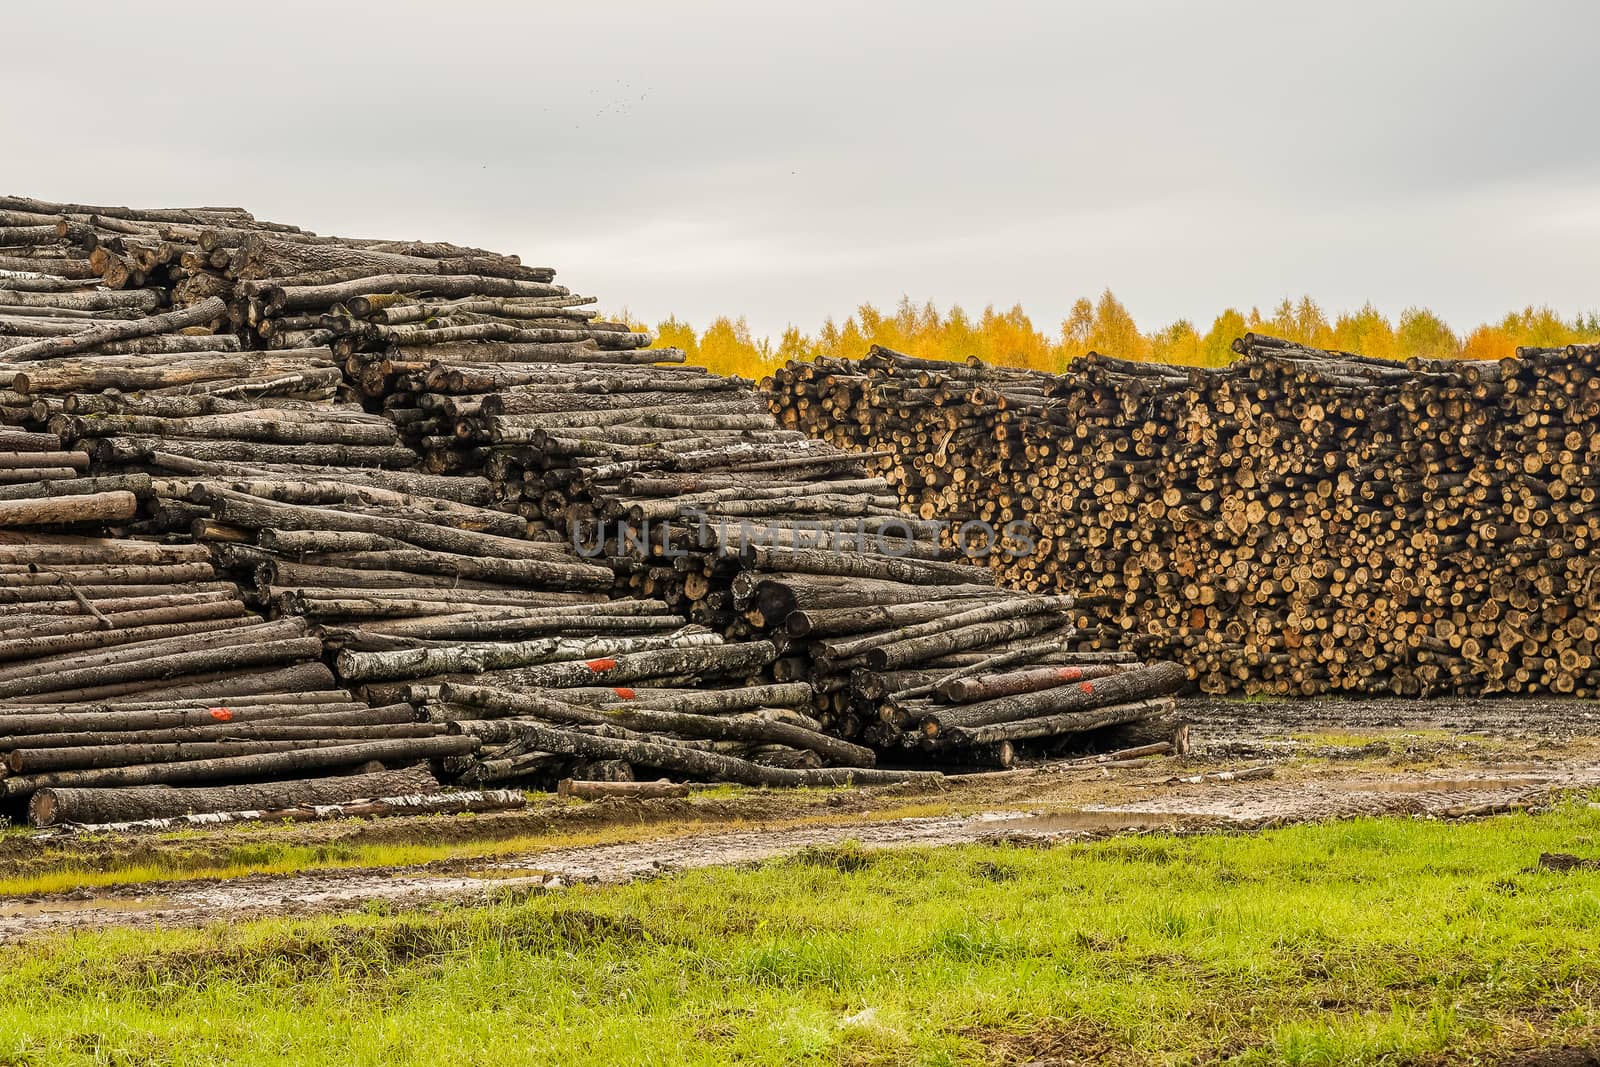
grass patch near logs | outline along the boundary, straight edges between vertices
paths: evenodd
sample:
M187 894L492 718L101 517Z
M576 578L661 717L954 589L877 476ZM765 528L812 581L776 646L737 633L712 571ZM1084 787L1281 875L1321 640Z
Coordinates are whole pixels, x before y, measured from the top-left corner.
M826 808L825 800L838 791L784 790L790 813L783 817L707 812L700 818L601 821L576 824L551 823L548 830L506 836L474 833L475 815L430 816L418 832L430 839L415 841L303 842L295 839L309 824L242 824L222 831L176 831L151 838L130 838L115 834L64 837L24 856L0 857L0 910L7 898L43 896L78 890L101 890L175 882L293 874L328 869L427 867L532 854L545 850L637 842L763 827L771 830L949 814L959 807L944 801L900 805L880 810L846 811ZM959 810L983 810L984 805L971 801ZM436 832L447 823L456 831L450 835ZM327 829L338 824L314 824Z
M1534 1044L1592 1044L1600 1035L1600 872L1540 870L1541 851L1600 856L1600 810L1576 800L1547 813L1452 824L1410 819L1362 819L1291 827L1253 835L1138 836L1043 848L998 845L873 852L848 845L810 850L751 869L710 869L612 888L579 887L477 907L258 922L174 931L119 930L57 938L0 956L0 1058L15 1064L163 1063L314 1064L1019 1064L1041 1059L1302 1064L1488 1062Z
M94 840L65 840L59 851L46 852L29 861L37 869L0 878L0 898L175 881L239 878L254 875L285 875L322 869L416 867L465 859L489 859L550 849L648 840L710 829L736 829L745 824L735 822L708 824L632 824L569 830L491 840L468 837L453 842L409 843L304 844L273 840L254 827L261 840L238 840L186 849L181 835L162 840L160 849L128 845L126 839L108 839L118 849L111 856L88 858L81 851ZM471 816L449 816L465 820Z

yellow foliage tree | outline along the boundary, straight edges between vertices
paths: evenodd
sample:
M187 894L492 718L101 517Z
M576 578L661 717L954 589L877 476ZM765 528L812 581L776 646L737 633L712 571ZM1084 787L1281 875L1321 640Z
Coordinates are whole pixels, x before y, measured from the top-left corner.
M1338 316L1332 330L1332 347L1339 350L1379 358L1397 358L1396 334L1387 319L1368 302L1357 312Z
M1391 359L1502 358L1514 355L1519 346L1551 347L1600 341L1600 312L1565 320L1549 307L1528 307L1476 328L1460 339L1440 317L1425 308L1409 307L1400 314L1397 326L1369 303L1355 312L1340 314L1331 325L1321 307L1308 296L1281 300L1267 317L1254 307L1246 314L1233 307L1220 313L1204 336L1186 319L1145 334L1126 307L1108 289L1096 300L1077 298L1054 339L1040 332L1019 304L1003 310L990 305L975 319L957 304L944 313L933 302L915 303L903 296L891 313L865 302L841 323L829 317L813 337L790 325L776 342L754 336L745 318L718 317L702 333L673 316L653 328L658 344L683 348L690 362L719 372L759 377L785 361L826 356L853 359L875 344L927 359L963 360L972 355L987 362L1041 370L1060 370L1088 351L1134 360L1154 360L1184 365L1223 366L1233 361L1232 341L1250 329L1308 345Z
M1213 367L1226 366L1237 358L1231 347L1233 340L1247 332L1247 322L1243 313L1230 307L1220 314L1200 343L1199 365Z
M1432 312L1424 308L1410 307L1401 312L1396 339L1400 358L1443 359L1457 357L1463 346L1454 333L1444 321Z
M1094 324L1091 345L1094 350L1106 355L1132 360L1148 360L1151 354L1151 343L1139 330L1132 316L1108 288L1102 294L1095 307Z
M1095 308L1093 302L1086 298L1080 298L1075 301L1068 317L1061 325L1062 351L1067 362L1092 350L1095 321Z
M1182 319L1157 332L1150 337L1151 349L1149 358L1157 362L1182 365L1199 365L1201 361L1201 338L1189 320Z
M1516 338L1499 326L1482 325L1472 331L1464 343L1461 354L1463 358L1480 360L1508 358L1514 356L1517 345Z

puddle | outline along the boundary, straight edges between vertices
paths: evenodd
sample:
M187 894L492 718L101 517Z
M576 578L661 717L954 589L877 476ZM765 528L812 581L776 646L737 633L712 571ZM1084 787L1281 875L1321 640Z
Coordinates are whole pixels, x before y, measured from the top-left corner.
M1110 832L1122 830L1175 830L1183 828L1185 817L1175 813L1154 811L1129 811L1093 809L1043 813L1006 820L1007 828L1042 833L1075 832Z
M38 902L0 900L0 918L25 918L54 915L70 915L88 913L126 914L161 910L173 906L172 898L165 896L150 896L141 898L90 897L79 900L54 900Z
M612 884L704 867L758 864L816 846L836 846L848 840L866 849L944 846L997 840L1052 842L1074 834L1090 836L1235 827L1245 829L1348 816L1485 814L1496 804L1512 804L1554 789L1600 787L1600 764L1547 765L1541 774L1443 772L1435 776L1410 774L1388 779L1370 773L1289 781L1263 779L1233 783L1221 788L1172 790L1163 783L1136 783L1090 804L1066 810L1068 802L1052 798L1035 807L1024 799L974 815L941 815L817 824L778 829L758 828L694 832L644 841L576 845L475 860L470 870L452 873L414 869L314 871L288 876L254 875L222 882L162 887L162 895L0 900L0 946L49 931L117 926L202 924L215 921L221 908L236 917L337 912L380 901L400 908L447 898L473 903L523 888L550 891L580 884Z
M1443 779L1434 778L1364 782L1351 787L1351 792L1376 793L1444 793L1498 791L1517 788L1536 788L1550 785L1551 779L1544 777L1479 777L1475 778Z
M507 868L481 868L469 870L462 872L464 877L473 879L492 880L543 878L551 876L552 872L546 869L526 867L511 867Z

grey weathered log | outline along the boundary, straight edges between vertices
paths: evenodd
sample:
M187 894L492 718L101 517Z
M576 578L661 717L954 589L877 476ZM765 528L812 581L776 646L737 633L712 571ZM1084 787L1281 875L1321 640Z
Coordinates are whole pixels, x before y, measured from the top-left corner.
M558 296L567 293L562 287L543 282L458 274L387 273L360 277L356 279L319 285L283 286L273 285L257 286L267 308L274 312L310 308L323 308L370 294L404 291L447 297L490 296L508 297L525 296Z
M933 687L939 698L946 703L967 704L1000 697L1047 689L1078 682L1100 678L1129 669L1128 664L1088 664L1034 668L1000 674L984 674L945 681Z
M355 767L371 762L407 762L475 752L479 742L463 735L438 737L389 740L194 761L61 771L0 779L0 796L24 796L42 788L134 786L188 782L214 782L259 779L325 769Z
M950 729L966 729L1050 715L1056 716L1086 711L1105 706L1145 700L1178 692L1188 681L1187 671L1178 663L1160 662L1096 680L970 704L936 709L922 719L922 731L929 736L938 736Z
M105 343L176 331L189 327L205 325L226 316L226 303L220 298L214 297L195 306L141 319L103 324L65 337L46 339L33 344L7 350L4 357L7 362L34 360L89 351Z
M515 724L522 743L531 750L595 759L621 759L638 766L648 766L692 777L752 785L789 786L858 785L940 779L938 772L899 771L853 768L843 768L806 771L767 767L742 759L665 744L611 738L519 721Z
M103 769L228 758L239 758L267 754L296 754L332 748L370 739L364 735L354 739L344 738L318 740L299 738L284 740L231 740L166 743L135 743L119 741L105 745L81 745L47 749L30 747L13 751L6 758L6 764L12 774L31 775L78 769ZM431 729L426 737L443 736Z
M35 660L113 646L249 626L249 619L243 615L244 607L240 604L236 613L216 618L205 618L145 626L129 627L36 637L7 638L0 634L0 665L21 660Z
M127 435L97 440L94 453L96 460L103 464L137 462L147 462L158 452L210 461L260 463L301 462L316 463L332 467L347 466L407 467L416 463L416 453L401 445L287 444L267 442L211 439L183 439Z
M29 804L29 822L38 828L67 822L83 824L110 823L221 811L266 810L306 804L337 804L368 797L437 792L439 782L425 766L347 776L214 787L204 787L54 788L38 791Z
M295 724L324 725L396 724L415 721L417 711L409 705L394 705L383 708L369 708L363 703L285 704L242 704L228 699L210 707L126 709L117 706L81 705L68 710L44 711L28 706L0 715L0 751L36 744L45 747L62 747L73 742L52 739L166 731L231 730L237 725L248 726L270 722L274 725L291 721Z
M1028 638L1061 625L1064 621L1060 617L1045 615L1028 615L1021 617L972 624L921 637L897 640L869 650L865 653L867 667L874 670L891 670L938 659L951 653L987 648L1004 642Z
M200 633L174 635L84 651L53 658L49 666L52 673L65 675L85 670L152 659L178 653L194 653L303 637L307 631L307 623L301 619L262 621L251 618L243 624ZM23 662L0 666L0 685L38 672L38 665Z
M576 703L616 706L630 703L656 710L706 714L746 711L761 708L801 708L809 705L814 691L806 683L781 683L722 689L701 689L693 690L619 686L552 690L548 695Z
M657 710L623 704L592 712L545 697L529 697L478 686L447 684L444 688L445 700L494 710L511 718L531 715L571 722L612 723L639 733L672 735L713 740L735 740L784 745L814 751L836 764L855 767L874 767L876 757L870 749L784 722L744 715L707 715Z
M438 551L536 561L550 561L549 546L417 521L378 517L291 504L279 504L227 490L209 490L200 496L220 520L253 529L316 530L344 530L370 532ZM578 588L609 588L613 579L610 569L587 564L550 562L552 579L566 582Z
M303 637L197 651L172 653L148 659L66 671L31 675L0 682L0 699L95 689L127 683L180 678L189 673L219 673L312 660L321 654L321 641L314 637Z
M451 645L380 652L343 651L336 657L336 667L341 677L348 681L395 680L445 674L473 673L574 660L589 660L661 649L683 649L722 644L720 636L709 633L682 632L666 635L616 636L561 636L516 642Z
M260 233L249 233L233 261L233 274L240 279L264 279L305 272L348 268L391 277L407 272L416 277L483 275L473 280L516 279L524 286L540 285L548 293L525 288L527 295L561 295L565 290L547 284L555 273L549 268L523 266L517 258L488 254L439 258L412 256L340 244L306 242ZM370 284L365 292L381 292L387 289L420 289L424 286L402 284ZM484 287L474 287L469 293L485 292ZM367 280L376 283L384 279L376 277ZM439 294L437 286L425 288Z
M683 798L689 795L690 787L686 784L671 782L665 779L649 782L636 782L591 781L568 778L560 781L557 787L557 795L588 800L623 799Z
M843 640L822 641L821 648L829 658L843 660L883 647L930 638L936 638L962 628L1008 620L1060 613L1072 607L1075 600L1069 596L1049 597L1017 597L973 608L964 608L960 605L950 605L944 614L921 622L904 625L893 622L877 632ZM956 651L963 647L980 647L955 645L943 651Z
M885 556L856 552L842 552L804 548L786 548L750 545L741 554L750 564L764 571L777 572L826 574L875 579L922 585L936 585L956 583L985 584L993 582L991 573L970 565Z
M416 815L478 813L515 810L526 806L527 798L519 789L458 791L442 793L383 796L327 805L301 805L288 808L211 813L118 823L84 825L79 829L91 833L157 832L188 828L206 828L250 822L269 822L274 823Z
M702 677L754 674L776 657L776 650L770 642L759 641L692 648L671 649L541 665L515 672L519 688L564 688L570 686L617 685L653 678Z
M1174 705L1170 698L1156 698L1103 706L1085 711L1057 714L980 726L956 728L939 735L943 739L968 744L986 744L1004 741L1032 740L1086 732L1092 730L1159 717L1171 711Z

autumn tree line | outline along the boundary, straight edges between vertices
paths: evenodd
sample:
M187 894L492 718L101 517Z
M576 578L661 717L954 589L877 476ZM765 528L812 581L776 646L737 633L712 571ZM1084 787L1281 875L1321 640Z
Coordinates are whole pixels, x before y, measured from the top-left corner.
M660 344L684 348L689 361L720 373L759 377L792 358L858 357L873 343L924 358L960 360L974 355L988 362L1059 372L1074 358L1091 351L1122 358L1201 366L1223 366L1235 358L1230 342L1247 331L1263 332L1317 347L1401 360L1412 357L1494 359L1512 355L1517 347L1600 342L1600 313L1565 319L1548 307L1528 307L1460 335L1427 308L1408 308L1394 322L1370 305L1331 317L1309 296L1281 302L1269 313L1228 308L1203 332L1184 318L1151 333L1142 332L1125 306L1108 289L1097 300L1079 299L1054 335L1040 330L1019 305L1003 311L990 306L975 318L957 305L944 313L930 302L918 305L905 298L890 312L865 303L841 323L829 318L814 335L791 326L777 339L755 336L743 318L720 317L701 330L674 317L660 323L636 325L657 335Z

